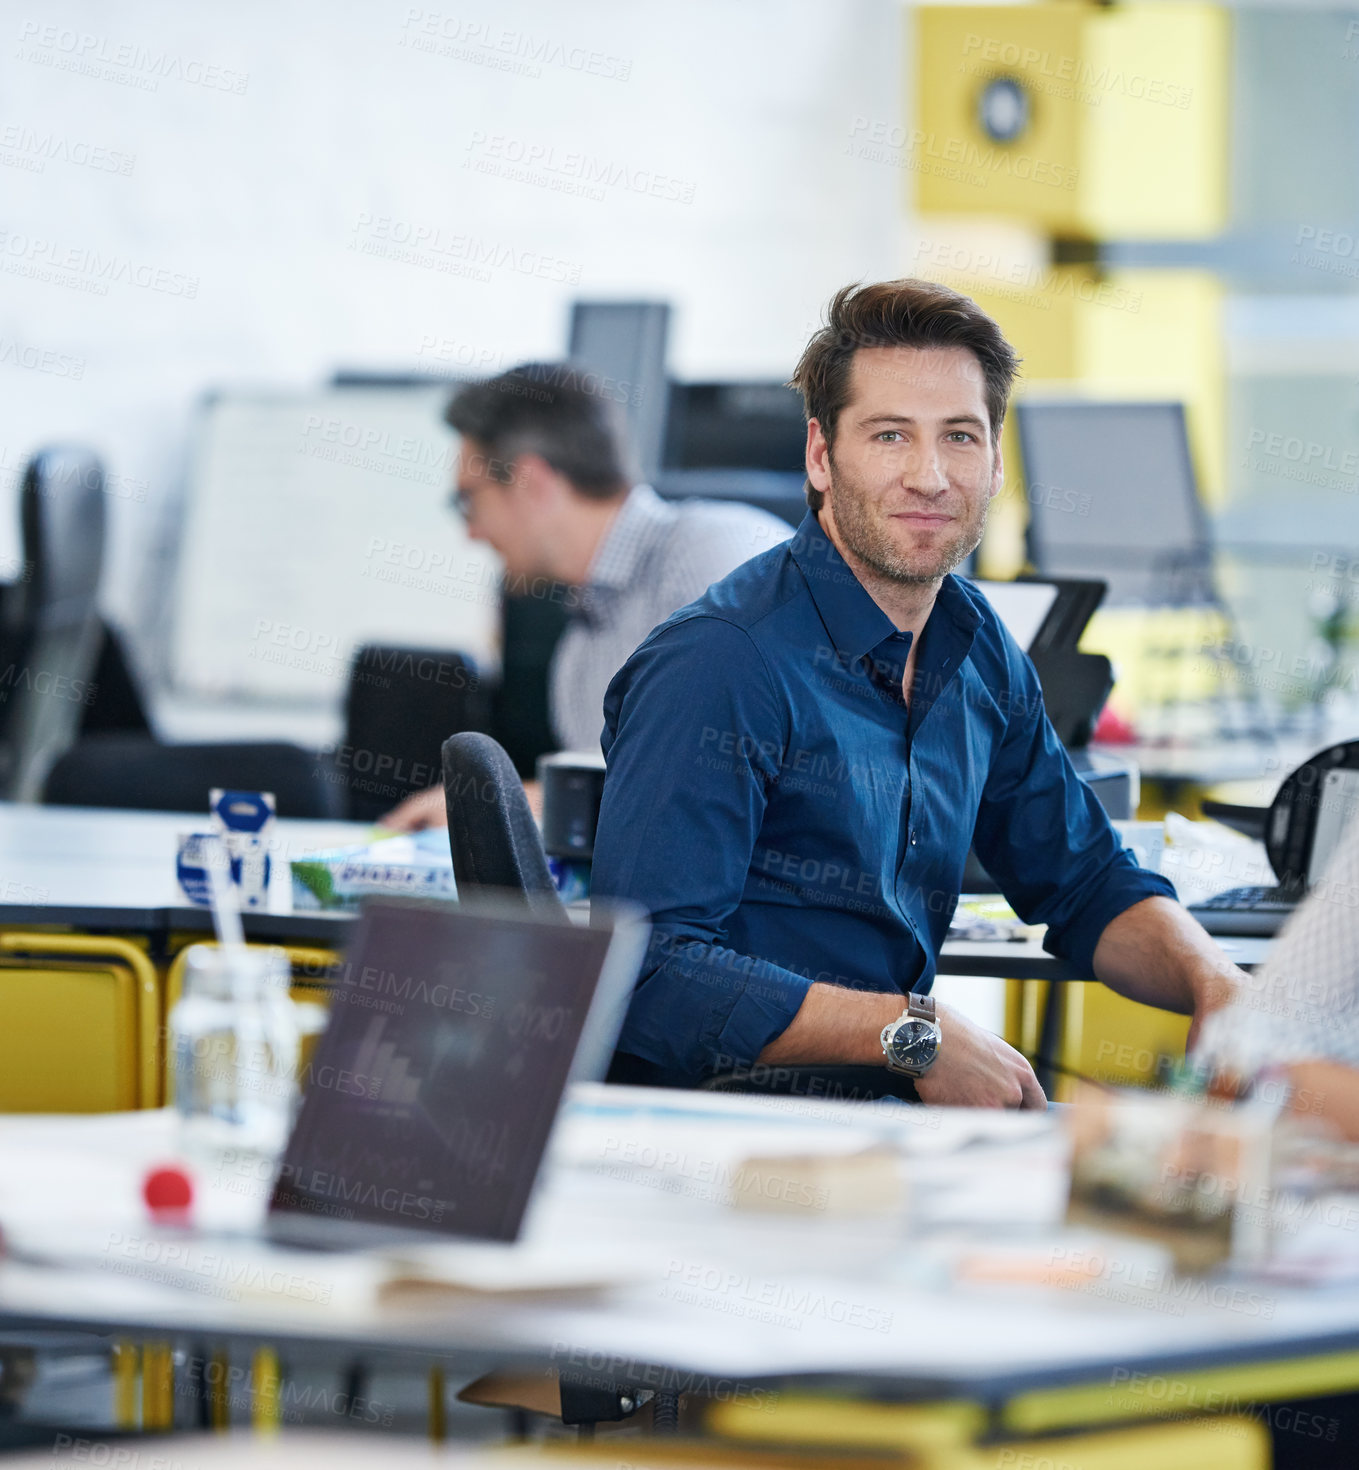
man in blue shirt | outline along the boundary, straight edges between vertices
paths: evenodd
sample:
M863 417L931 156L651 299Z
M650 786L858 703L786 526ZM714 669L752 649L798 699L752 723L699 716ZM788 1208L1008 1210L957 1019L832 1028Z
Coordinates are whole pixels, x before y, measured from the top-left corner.
M753 558L653 631L614 678L605 699L607 775L594 855L593 892L637 900L653 915L654 935L619 1043L622 1077L683 1086L752 1063L815 1067L874 1066L907 1073L924 1102L990 1106L1042 1106L1045 1098L1026 1059L952 1009L916 999L929 991L971 844L1023 919L1048 925L1047 947L1131 998L1198 1016L1228 999L1241 974L1179 905L1168 882L1136 866L1053 735L1032 666L975 587L949 574L979 543L989 503L1003 484L999 436L1017 359L997 326L970 300L932 282L897 281L839 291L793 377L806 402L809 512L792 541Z

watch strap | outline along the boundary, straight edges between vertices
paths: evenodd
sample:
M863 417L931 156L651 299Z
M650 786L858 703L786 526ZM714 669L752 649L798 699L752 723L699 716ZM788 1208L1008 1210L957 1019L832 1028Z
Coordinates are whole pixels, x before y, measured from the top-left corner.
M934 997L930 995L911 992L907 996L907 1014L913 1018L922 1019L933 1022L937 1020L937 1009Z

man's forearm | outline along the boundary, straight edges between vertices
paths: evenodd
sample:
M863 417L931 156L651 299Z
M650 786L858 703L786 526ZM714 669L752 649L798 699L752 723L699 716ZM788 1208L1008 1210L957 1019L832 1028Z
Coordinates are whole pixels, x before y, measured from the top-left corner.
M1155 896L1144 899L1115 917L1104 929L1093 954L1095 978L1131 1000L1198 1017L1226 1002L1236 985L1246 977L1205 931L1180 905L1165 897Z
M883 1027L900 1016L907 1005L902 995L853 990L816 981L811 986L793 1020L782 1033L764 1046L757 1060L770 1064L881 1065L884 1059L879 1035Z

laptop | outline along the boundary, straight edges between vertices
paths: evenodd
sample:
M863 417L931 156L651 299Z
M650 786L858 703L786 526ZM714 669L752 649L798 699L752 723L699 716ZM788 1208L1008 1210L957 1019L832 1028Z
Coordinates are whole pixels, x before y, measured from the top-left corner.
M1303 819L1315 812L1304 862L1295 869L1289 859L1296 856L1296 844L1274 839L1274 832L1266 833L1266 850L1279 884L1272 886L1246 886L1234 888L1193 905L1188 909L1211 935L1269 937L1276 935L1301 901L1321 880L1348 823L1359 813L1359 769L1333 768L1320 773L1319 794L1314 802L1298 800L1280 808L1278 826L1291 826L1295 811ZM1271 811L1271 826L1275 825L1275 813Z
M572 1080L603 1080L643 956L649 925L631 910L593 908L588 926L514 907L382 900L365 905L333 990L329 1022L305 1071L301 1105L275 1181L266 1224L268 1238L292 1245L346 1249L441 1236L507 1243L518 1237L565 1089Z

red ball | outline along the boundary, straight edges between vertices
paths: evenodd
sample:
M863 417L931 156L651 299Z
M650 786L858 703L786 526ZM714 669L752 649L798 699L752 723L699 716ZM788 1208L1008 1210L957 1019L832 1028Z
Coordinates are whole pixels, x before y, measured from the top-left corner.
M152 1212L185 1211L191 1206L193 1198L193 1187L191 1179L185 1171L176 1165L157 1167L149 1172L143 1181L143 1196L146 1204Z

